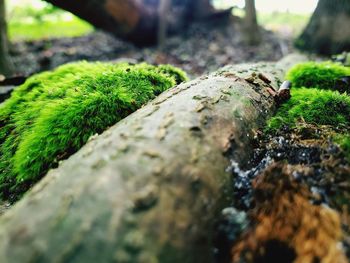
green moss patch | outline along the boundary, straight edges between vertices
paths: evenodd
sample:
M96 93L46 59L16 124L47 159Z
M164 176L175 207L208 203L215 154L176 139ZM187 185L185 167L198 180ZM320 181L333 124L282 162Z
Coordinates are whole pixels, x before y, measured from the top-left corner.
M326 62L321 63L313 62L309 62L305 63L302 63L295 66L288 72L286 78L292 82L294 87L305 87L309 88L330 89L335 89L336 84L339 78L350 75L350 68L341 65L336 63ZM346 87L349 94L350 92L350 87Z
M345 94L341 94L338 92L327 90L322 90L310 88L292 89L292 98L280 107L276 115L269 120L268 125L268 129L271 131L275 131L285 126L292 128L296 127L300 122L304 122L319 125L348 126L350 125L350 97Z
M339 131L345 131L350 129L350 83L344 82L342 88L346 88L343 93L331 89L337 88L336 82L342 77L350 74L350 68L342 66L336 63L326 62L321 63L311 62L306 62L298 65L292 68L287 74L287 79L292 81L293 87L291 92L292 98L287 102L281 106L275 116L270 119L267 124L266 131L272 133L277 133L285 128L293 129L302 127L305 124L320 126L326 125L332 127L334 140L342 149L348 159L350 160L350 136L339 134Z
M158 67L145 64L131 65L124 63L119 64L78 62L62 66L51 72L41 73L30 78L21 86L14 91L10 99L0 106L0 198L5 199L11 198L15 199L37 181L52 167L56 167L59 161L68 157L82 147L92 135L103 132L109 127L139 108L148 101L167 89L187 79L185 73L171 66L163 65Z

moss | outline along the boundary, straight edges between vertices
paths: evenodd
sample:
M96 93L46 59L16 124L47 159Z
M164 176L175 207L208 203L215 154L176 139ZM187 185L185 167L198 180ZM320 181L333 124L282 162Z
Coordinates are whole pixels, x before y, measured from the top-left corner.
M160 72L167 75L171 77L174 77L176 82L179 83L185 81L183 80L187 80L187 76L185 72L178 68L174 67L170 65L162 65L158 66L159 73Z
M350 135L346 135L342 134L344 135L339 135L335 136L334 140L341 148L342 149L345 156L348 161L350 162Z
M340 146L343 150L348 160L350 160L350 136L346 135L337 135L336 128L348 129L350 125L350 95L350 87L347 79L343 79L344 82L339 84L339 78L350 74L350 69L339 64L328 62L319 63L313 62L307 62L295 66L288 72L286 78L292 82L294 87L292 91L292 98L286 103L280 107L276 115L269 120L265 131L274 133L284 127L293 128L300 127L303 123L317 125L328 125L332 126L335 134L334 139ZM340 89L347 92L341 94L337 91L331 89Z
M312 88L308 89L306 88L301 88L292 90L292 98L286 103L281 106L276 115L269 120L267 126L267 130L273 133L284 126L288 126L290 128L296 127L299 122L304 122L319 125L348 126L350 125L350 97L345 94L340 94L339 92L327 90L320 90Z
M0 198L10 198L23 192L40 178L51 168L57 166L58 161L66 158L84 145L92 134L100 133L110 126L139 108L148 101L165 90L186 79L186 75L180 70L167 65L157 67L145 64L131 65L124 63L119 64L78 62L62 66L51 72L42 73L29 78L24 84L14 91L10 99L0 106Z
M326 62L321 63L313 62L308 62L294 66L287 74L286 78L292 82L294 87L301 87L325 89L335 89L337 81L340 77L350 75L350 68L348 68L336 63ZM348 86L346 91L350 92L350 87Z

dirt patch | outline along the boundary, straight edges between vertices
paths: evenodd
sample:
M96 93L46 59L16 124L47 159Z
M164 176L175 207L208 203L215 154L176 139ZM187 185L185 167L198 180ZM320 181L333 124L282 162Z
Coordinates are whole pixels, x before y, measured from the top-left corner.
M350 219L349 215L350 185L350 166L341 150L329 139L334 128L323 126L306 125L302 128L294 129L285 129L275 136L265 137L261 135L257 138L254 156L248 166L242 170L233 160L231 169L234 177L234 190L235 196L233 206L238 212L246 214L246 219L243 223L246 227L240 231L240 235L235 234L235 238L227 238L233 231L237 231L237 227L225 233L227 241L225 247L218 245L218 252L219 258L228 258L234 262L320 262L324 260L328 262L347 262L350 257ZM237 222L236 217L232 216L231 222ZM229 256L223 254L228 252Z

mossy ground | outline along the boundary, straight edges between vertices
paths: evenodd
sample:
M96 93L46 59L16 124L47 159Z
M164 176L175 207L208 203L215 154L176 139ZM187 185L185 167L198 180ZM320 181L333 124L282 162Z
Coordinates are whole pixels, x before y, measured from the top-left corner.
M300 88L292 91L292 98L286 103L281 106L275 116L271 118L268 124L268 129L275 130L287 125L292 128L296 126L301 122L306 122L306 123L323 125L346 126L350 126L350 97L346 94L341 94L336 91L322 90L311 88Z
M335 83L339 77L350 75L350 68L342 66L339 64L328 62L319 63L313 62L307 62L293 67L287 74L287 79L293 82L292 97L288 102L281 106L275 116L268 121L266 132L275 133L285 127L291 128L295 128L304 123L316 125L328 125L332 126L334 130L334 134L333 138L336 143L340 145L348 159L350 160L350 139L348 135L344 134L336 134L340 130L349 130L350 126L350 87L348 84L346 92L341 92L334 90L336 87Z
M103 132L107 128L125 117L162 92L187 78L185 73L169 65L153 66L145 64L131 65L124 63L119 64L78 62L59 67L55 71L42 73L29 78L24 84L14 91L10 99L0 106L0 198L5 199L15 199L37 181L51 168L56 166L60 160L65 159L84 145L92 135Z

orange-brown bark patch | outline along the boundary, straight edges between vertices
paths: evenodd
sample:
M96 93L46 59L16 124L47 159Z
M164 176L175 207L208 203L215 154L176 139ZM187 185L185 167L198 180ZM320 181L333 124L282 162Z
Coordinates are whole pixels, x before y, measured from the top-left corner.
M255 208L250 211L252 226L232 248L233 258L233 262L266 262L284 262L307 263L320 262L335 263L348 262L341 247L341 241L342 235L340 218L337 212L323 205L315 205L310 202L312 195L307 187L293 178L293 170L292 166L281 164L274 164L253 181L254 197Z

